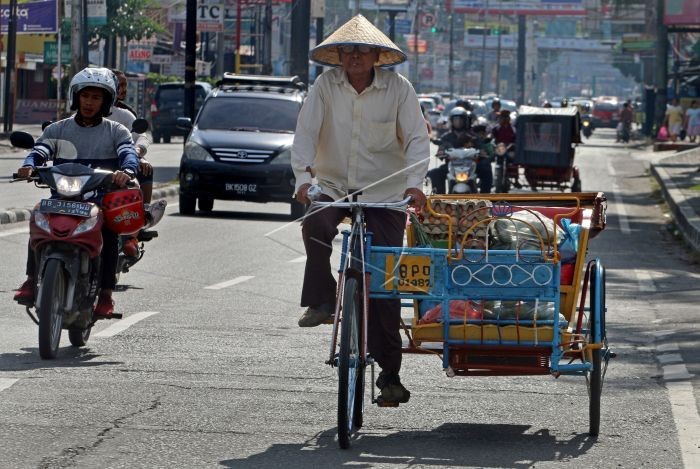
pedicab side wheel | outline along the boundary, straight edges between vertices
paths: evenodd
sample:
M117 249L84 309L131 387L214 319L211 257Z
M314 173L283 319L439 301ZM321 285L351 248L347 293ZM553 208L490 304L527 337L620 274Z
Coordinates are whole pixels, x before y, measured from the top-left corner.
M590 295L589 341L595 343L599 343L603 341L605 323L603 319L603 315L605 310L605 296L604 281L605 277L603 268L596 264L592 270L591 276ZM588 379L589 403L589 434L592 436L598 436L600 427L600 413L602 386L601 349L594 349L592 352L592 368L589 373Z
M360 324L362 299L358 279L350 277L346 279L344 288L342 310L340 348L338 362L339 381L338 404L338 438L340 448L347 449L350 445L350 433L358 428L354 423L358 421L362 425L362 418L357 415L362 412L362 396L358 396L358 391L363 394L364 374L364 366L361 361L360 350Z

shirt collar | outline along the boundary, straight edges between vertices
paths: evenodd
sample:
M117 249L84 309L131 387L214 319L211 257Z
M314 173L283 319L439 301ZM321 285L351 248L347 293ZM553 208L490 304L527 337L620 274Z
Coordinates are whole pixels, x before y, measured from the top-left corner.
M374 77L371 84L365 89L365 92L373 88L382 89L387 88L387 80L386 75L382 69L375 67L374 70ZM346 74L342 67L339 67L335 69L337 73L335 75L335 82L342 85L346 85L351 87Z

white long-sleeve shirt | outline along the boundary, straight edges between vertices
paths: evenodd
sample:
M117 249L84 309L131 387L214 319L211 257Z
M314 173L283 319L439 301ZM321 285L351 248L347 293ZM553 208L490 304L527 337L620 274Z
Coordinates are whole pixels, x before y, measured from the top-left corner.
M312 167L323 191L335 199L348 195L348 191L363 190L363 201L400 201L406 188L421 188L429 163L429 138L420 105L410 81L397 73L377 68L371 85L358 94L348 81L347 76L341 67L324 72L317 79L300 111L293 144L291 159L296 180L295 193L302 184L311 182L312 178L306 167Z
M137 118L129 111L112 105L110 116L106 118L118 122L131 130L133 123ZM141 157L145 156L151 143L151 140L146 133L141 134L132 132L132 137L135 147L141 150L140 155Z

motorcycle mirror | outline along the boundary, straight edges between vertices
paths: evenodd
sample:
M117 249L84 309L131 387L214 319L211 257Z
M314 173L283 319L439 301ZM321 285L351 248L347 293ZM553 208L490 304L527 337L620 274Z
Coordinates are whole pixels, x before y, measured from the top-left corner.
M12 146L20 148L30 149L34 147L35 142L33 137L29 133L21 131L13 131L10 136L10 141Z
M138 118L132 123L132 127L131 131L135 133L139 133L140 134L145 132L149 129L149 125L147 120L142 118Z
M442 143L442 139L436 138L435 139L431 139L431 142L436 145L441 145Z
M49 120L45 121L44 121L41 126L42 132L47 127L53 123L53 121Z

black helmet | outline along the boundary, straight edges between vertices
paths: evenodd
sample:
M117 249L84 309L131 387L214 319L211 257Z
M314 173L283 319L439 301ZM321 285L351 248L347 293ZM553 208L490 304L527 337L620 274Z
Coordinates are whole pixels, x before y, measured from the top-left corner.
M467 100L463 99L458 99L455 104L455 108L461 107L462 108L468 111L472 111L473 107L471 103Z
M471 127L472 131L477 133L479 132L483 132L487 131L487 126L484 124L480 122L478 122Z
M561 101L561 107L564 108L568 106L568 100L565 98L564 97Z
M498 97L494 97L492 100L491 104L491 108L494 108L496 104L497 105L501 105L500 99Z

